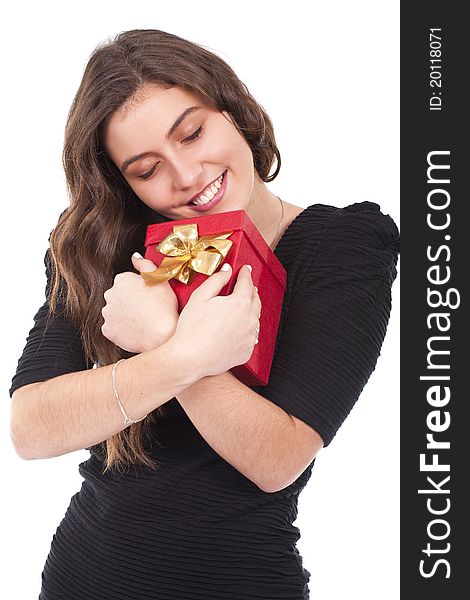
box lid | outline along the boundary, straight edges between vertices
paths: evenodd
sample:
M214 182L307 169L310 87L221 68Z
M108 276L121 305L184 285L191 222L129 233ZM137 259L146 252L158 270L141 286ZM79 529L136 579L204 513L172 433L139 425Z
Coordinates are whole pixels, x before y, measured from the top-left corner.
M145 242L145 247L158 243L173 231L173 226L194 223L198 224L198 232L200 236L216 235L231 231L244 231L253 250L268 267L285 290L286 284L286 272L283 266L264 239L248 215L245 210L237 210L180 220L171 220L160 223L152 224L147 227Z

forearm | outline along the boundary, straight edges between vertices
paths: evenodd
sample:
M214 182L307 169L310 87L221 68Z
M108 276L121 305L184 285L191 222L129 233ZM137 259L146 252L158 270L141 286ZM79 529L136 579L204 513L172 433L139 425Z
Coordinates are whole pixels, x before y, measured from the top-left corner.
M11 435L17 453L25 459L50 458L92 446L109 438L127 427L123 422L123 418L112 389L111 375L112 365L64 375L43 382L31 384L18 389L14 392L11 408ZM181 369L171 340L158 348L131 358L119 364L116 371L116 387L127 414L134 419L139 419L169 400L197 380L190 369Z
M285 473L295 473L295 466L300 462L298 454L303 450L296 442L297 429L290 415L237 380L231 373L227 372L215 377L204 377L175 396L199 432L210 446L225 460L264 491L274 491L279 482L285 481ZM294 476L293 481L300 475L301 471Z

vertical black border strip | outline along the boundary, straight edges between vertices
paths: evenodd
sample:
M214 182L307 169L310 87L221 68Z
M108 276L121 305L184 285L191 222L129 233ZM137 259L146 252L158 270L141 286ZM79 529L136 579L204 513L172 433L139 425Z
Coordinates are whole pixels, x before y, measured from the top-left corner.
M466 536L468 519L464 512L468 504L465 490L470 479L468 442L470 423L467 417L470 394L464 386L464 371L470 372L470 355L465 336L470 329L467 309L470 248L470 235L465 215L470 204L470 195L463 180L470 169L470 157L463 137L469 138L469 101L464 90L468 85L470 33L458 2L401 2L401 255L400 264L402 312L401 340L401 599L455 599L467 596L466 573L470 568L464 565Z

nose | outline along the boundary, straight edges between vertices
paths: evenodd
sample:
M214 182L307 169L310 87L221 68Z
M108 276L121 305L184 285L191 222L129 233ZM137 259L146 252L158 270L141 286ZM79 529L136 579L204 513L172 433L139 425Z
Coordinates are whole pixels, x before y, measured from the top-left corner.
M173 185L176 190L189 190L193 189L197 192L197 184L203 170L202 164L194 161L181 159L177 162L173 163Z

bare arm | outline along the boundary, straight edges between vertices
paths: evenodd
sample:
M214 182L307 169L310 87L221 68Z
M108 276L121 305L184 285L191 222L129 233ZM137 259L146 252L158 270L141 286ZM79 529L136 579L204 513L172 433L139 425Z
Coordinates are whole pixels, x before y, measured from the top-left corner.
M120 397L125 404L126 413L133 419L138 419L174 397L201 378L223 373L237 365L244 364L252 354L256 335L254 331L260 309L260 302L248 269L242 269L232 294L228 297L217 296L230 279L230 271L218 271L193 292L190 300L180 315L176 329L171 338L153 350L143 352L120 364L117 373L117 386ZM11 437L17 453L25 459L48 458L89 447L108 439L125 428L122 415L113 393L111 378L112 366L61 375L47 381L23 386L13 393L11 408Z
M211 377L204 377L178 394L177 399L197 429L211 447L225 460L264 491L269 493L284 489L298 478L313 460L323 446L323 442L320 436L313 428L289 414L236 379L232 373L228 372Z
M123 417L113 393L111 379L112 365L59 376L43 382L29 384L17 389L12 396L10 428L13 444L18 455L25 459L50 458L95 445L109 438L127 427L123 422ZM186 366L182 370L175 347L171 339L160 347L131 358L119 364L116 375L116 387L127 414L134 419L140 418L172 398L201 377Z

